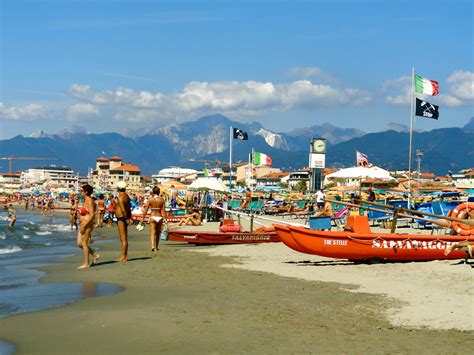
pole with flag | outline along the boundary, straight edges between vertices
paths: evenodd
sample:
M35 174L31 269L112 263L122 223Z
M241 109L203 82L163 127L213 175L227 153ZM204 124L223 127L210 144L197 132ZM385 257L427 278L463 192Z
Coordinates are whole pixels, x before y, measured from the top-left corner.
M231 195L232 193L232 154L233 136L233 128L234 127L230 126L230 131L229 135L230 139L229 147L229 191Z
M415 116L415 107L416 109L416 115L436 119L438 118L438 106L429 103L423 100L421 100L415 97L415 92L428 95L435 96L439 94L439 82L425 78L415 74L415 69L413 66L412 71L412 80L411 101L410 122L409 145L409 196L408 204L410 208L410 201L412 194L411 174L412 158L413 129L413 125Z
M232 159L233 143L233 139L242 140L248 140L248 136L247 132L237 128L235 128L231 126L230 128L230 132L229 137L230 135L229 154L229 190L233 189L232 188Z

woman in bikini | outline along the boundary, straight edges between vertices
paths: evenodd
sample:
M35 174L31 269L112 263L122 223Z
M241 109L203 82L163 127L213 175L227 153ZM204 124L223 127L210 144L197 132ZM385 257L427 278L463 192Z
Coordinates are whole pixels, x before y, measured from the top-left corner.
M95 223L96 204L91 197L93 190L92 186L87 184L82 186L81 192L83 199L83 204L81 210L79 211L80 215L80 222L78 234L77 239L77 246L83 250L83 264L77 268L80 269L89 268L91 264L89 262L89 253L93 259L92 264L94 264L99 258L101 256L92 250L89 245L92 233Z
M159 250L158 247L160 236L161 231L163 223L166 222L166 217L165 204L164 200L160 195L160 188L154 186L153 191L153 196L149 198L143 208L144 212L143 211L142 223L148 213L148 209L151 209L149 221L150 227L150 233L151 251L154 252Z

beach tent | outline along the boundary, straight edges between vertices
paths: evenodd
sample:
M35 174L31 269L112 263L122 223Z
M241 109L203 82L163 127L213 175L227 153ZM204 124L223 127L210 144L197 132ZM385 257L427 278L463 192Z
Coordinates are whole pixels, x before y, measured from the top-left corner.
M209 177L206 177L202 178L197 178L193 183L188 186L188 189L195 190L209 190L221 192L228 192L230 189L226 186L224 184L220 179Z

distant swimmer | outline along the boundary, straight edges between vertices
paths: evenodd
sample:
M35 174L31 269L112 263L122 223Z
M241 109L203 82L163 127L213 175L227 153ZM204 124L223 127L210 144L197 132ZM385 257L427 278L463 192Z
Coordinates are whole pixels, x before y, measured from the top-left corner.
M95 253L89 245L91 237L95 222L96 205L91 197L93 190L92 186L87 184L82 186L81 192L83 199L83 203L82 207L79 211L80 217L80 223L79 230L77 238L77 246L83 250L83 264L77 268L80 269L89 268L91 264L89 262L89 253L93 259L93 264L100 258L99 254Z
M120 180L116 185L118 190L117 203L115 209L115 215L117 222L117 226L119 234L121 245L121 254L117 261L128 261L128 226L131 222L131 204L129 195L126 192L126 183Z
M143 208L143 212L142 223L148 213L148 209L151 210L149 222L150 226L150 235L151 251L154 252L159 250L158 248L160 237L161 230L164 222L166 222L166 217L165 204L164 200L160 195L160 187L154 187L152 191L154 195L149 198Z

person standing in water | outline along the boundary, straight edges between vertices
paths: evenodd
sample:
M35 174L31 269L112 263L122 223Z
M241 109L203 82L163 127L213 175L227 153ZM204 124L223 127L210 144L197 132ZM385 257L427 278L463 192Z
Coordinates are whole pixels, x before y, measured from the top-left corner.
M69 214L70 220L70 228L72 232L74 226L76 231L78 228L77 219L78 209L78 205L76 200L73 196L70 200L70 205L69 210L70 216Z
M161 230L164 222L166 222L166 217L165 204L164 200L160 195L160 187L153 187L153 195L149 198L143 208L144 212L143 211L142 224L148 212L148 208L151 210L149 222L150 226L150 233L151 251L154 252L159 250L158 248L160 237Z
M78 269L82 269L89 268L91 264L89 262L89 253L93 259L92 265L100 258L99 254L95 253L89 245L92 233L95 223L96 205L91 197L93 190L92 186L87 184L82 186L81 191L83 199L83 204L80 210L80 223L79 230L77 238L77 246L83 250L83 264L78 267Z
M118 191L117 202L115 211L115 215L117 222L117 226L121 243L121 255L117 261L128 261L128 226L131 222L131 207L130 198L126 191L126 183L123 181L119 181L116 186Z
M4 211L7 212L9 221L10 221L8 228L11 229L13 229L13 227L16 221L16 214L12 204L9 204L8 208L5 204L4 209Z

